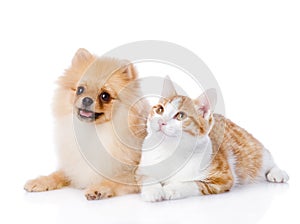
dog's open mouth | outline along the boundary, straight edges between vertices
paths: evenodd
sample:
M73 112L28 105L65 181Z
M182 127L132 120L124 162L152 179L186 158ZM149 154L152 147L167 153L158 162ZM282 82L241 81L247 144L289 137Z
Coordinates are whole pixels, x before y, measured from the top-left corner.
M95 120L99 118L100 116L104 114L105 113L99 113L83 109L80 109L79 107L78 112L78 116L83 119L91 120Z

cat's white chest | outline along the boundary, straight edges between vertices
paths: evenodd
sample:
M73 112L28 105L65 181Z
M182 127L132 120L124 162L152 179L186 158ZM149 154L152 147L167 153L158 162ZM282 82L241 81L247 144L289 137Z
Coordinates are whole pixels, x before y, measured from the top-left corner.
M164 182L164 183L169 182L180 182L185 181L183 182L190 181L201 180L205 179L208 173L209 164L210 164L209 160L210 156L209 150L204 151L206 152L195 152L187 161L182 167L182 168L177 171L174 175L165 181Z
M150 177L162 183L166 183L172 181L186 181L201 180L205 178L207 174L207 169L210 163L211 157L211 152L212 152L210 139L206 136L200 139L201 140L188 136L184 136L181 138L168 138L160 139L156 137L153 137L152 141L156 140L157 146L149 150L149 142L144 145L140 165L137 174ZM156 145L152 142L154 146Z

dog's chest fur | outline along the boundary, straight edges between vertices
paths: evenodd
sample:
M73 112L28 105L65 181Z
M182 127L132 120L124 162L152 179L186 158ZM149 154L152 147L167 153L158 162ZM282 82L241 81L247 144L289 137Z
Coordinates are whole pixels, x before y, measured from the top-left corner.
M113 157L111 149L118 148L117 141L112 133L112 128L109 122L102 124L96 126L96 125L79 121L76 117L71 116L67 116L59 119L56 129L56 138L59 143L58 146L59 168L63 170L69 178L73 186L77 188L85 188L92 184L98 183L105 177L111 177L121 168L119 162Z

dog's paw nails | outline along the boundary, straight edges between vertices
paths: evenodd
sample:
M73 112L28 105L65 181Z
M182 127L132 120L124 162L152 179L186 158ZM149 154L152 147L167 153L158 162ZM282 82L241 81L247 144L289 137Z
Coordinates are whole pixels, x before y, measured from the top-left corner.
M95 191L92 193L93 192L87 193L85 195L87 200L99 200L101 197L101 193L97 192L99 191Z
M52 190L59 188L53 181L46 176L41 176L43 177L39 177L39 178L27 181L27 182L24 186L24 190L28 191L29 192L41 192L45 191Z
M113 191L112 193L111 189L104 187L98 187L96 190L93 186L92 188L87 189L85 193L85 196L87 200L98 200L106 198L109 198L113 196Z

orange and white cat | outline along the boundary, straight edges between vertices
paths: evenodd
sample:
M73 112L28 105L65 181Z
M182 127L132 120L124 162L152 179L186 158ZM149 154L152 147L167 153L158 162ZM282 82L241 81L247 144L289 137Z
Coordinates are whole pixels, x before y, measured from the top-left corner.
M32 192L53 190L70 185L76 188L85 189L85 197L90 200L100 199L123 194L134 193L140 191L135 182L134 171L140 160L140 151L145 134L146 119L141 119L142 115L147 116L147 106L143 103L136 103L141 97L140 85L137 81L137 73L133 65L127 61L110 58L97 57L84 49L79 49L73 58L71 67L57 80L59 86L55 93L54 101L55 129L55 136L58 155L58 170L52 174L28 181L25 185L25 190ZM91 152L96 154L88 157ZM130 116L133 114L139 114L139 116Z
M228 191L237 184L249 183L264 179L271 182L282 183L288 181L288 175L276 166L269 151L257 140L250 134L243 129L221 115L212 113L216 102L216 92L212 89L206 91L194 101L186 96L177 95L176 91L171 81L166 77L163 88L162 97L158 105L154 106L148 118L147 125L148 135L143 144L141 162L136 173L141 185L141 196L146 201L156 201L176 199L192 196L222 193Z

